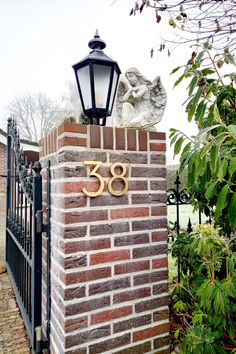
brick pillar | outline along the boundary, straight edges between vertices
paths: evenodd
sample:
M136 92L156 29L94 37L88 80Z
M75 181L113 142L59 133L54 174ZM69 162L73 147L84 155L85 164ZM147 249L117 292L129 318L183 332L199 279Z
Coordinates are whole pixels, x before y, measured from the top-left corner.
M169 353L168 273L167 264L166 174L165 165L165 133L110 127L90 126L64 123L42 141L40 153L44 179L46 162L50 158L52 179L51 186L51 234L52 244L51 267L51 352L56 354L67 353L85 354L112 353L116 354ZM117 162L124 163L127 168L126 176L128 183L128 192L121 196L115 196L110 193L107 186L111 177L110 166ZM84 187L89 191L97 191L99 187L98 177L90 177L91 168L83 163L87 160L103 161L97 173L101 175L105 182L105 189L98 197L88 197L81 191ZM123 190L124 183L116 179L111 186L116 190ZM118 166L116 173L122 172Z

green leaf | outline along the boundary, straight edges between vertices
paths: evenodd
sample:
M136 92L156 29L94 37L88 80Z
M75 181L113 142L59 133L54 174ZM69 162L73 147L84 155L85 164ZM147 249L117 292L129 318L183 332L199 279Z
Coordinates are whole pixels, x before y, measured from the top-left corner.
M229 85L225 86L223 86L223 87L218 94L216 102L217 103L217 107L220 109L221 105L222 107L223 102L229 98L231 92L231 88L233 88Z
M185 77L185 73L183 74L175 81L173 89L174 88L175 88Z
M205 156L201 159L200 158L198 169L198 173L201 177L205 172L206 170L207 160Z
M210 75L211 74L215 73L215 70L210 68L206 68L202 70L202 76Z
M176 142L174 148L174 153L175 155L179 154L179 153L181 149L182 144L184 140L184 138L182 135Z
M218 146L219 149L222 143L223 145L223 143L226 139L228 137L228 133L227 132L223 132L219 134L212 140L213 143Z
M176 135L173 136L170 141L170 145L172 146L175 142L179 136L180 134L180 132L177 132Z
M204 88L200 87L189 104L186 108L186 109L188 113L188 121L191 121L194 114L196 110L197 105L202 93L203 89Z
M236 228L236 193L234 193L231 199L229 206L229 215L228 213L229 219L229 223L231 228L234 229Z
M196 62L200 62L203 57L204 57L205 51L201 51L201 53L200 51L196 58Z
M229 125L228 128L229 132L236 138L236 125Z
M181 300L177 301L173 306L173 308L177 311L181 312L189 310L188 309L188 307L186 303L185 303Z
M191 96L193 92L193 91L196 86L198 82L199 77L196 73L196 75L194 75L189 85L189 90L188 95Z
M208 112L208 118L207 118L209 125L212 125L214 120L214 104L213 104L209 107Z
M202 100L199 104L196 110L195 117L196 121L200 124L198 125L202 125L204 116L205 115L205 111L207 106L204 100Z
M207 133L214 129L215 129L221 126L220 124L215 124L217 125L210 126L201 130L198 135L198 137L201 137L202 139L202 135Z
M193 95L187 99L189 100L189 101L186 107L186 112L189 110L194 101L195 97L195 95Z
M189 188L191 188L194 183L195 177L195 169L193 165L191 163L188 167L188 178L187 183Z
M227 159L222 159L224 160L221 160L219 164L219 168L217 176L219 180L222 180L225 176L227 172L228 167L228 163Z
M235 171L236 173L236 157L234 157L230 160L229 173L231 178L234 173Z
M184 170L188 163L190 158L191 158L191 142L190 142L186 144L183 149L180 157L180 163L179 172L182 172Z
M204 315L205 314L201 311L197 311L193 313L193 315L192 322L194 326L199 325L197 324L201 325L203 321Z
M178 130L174 128L170 128L169 130L170 134L169 137L170 139L172 135L173 136L177 131Z
M203 48L206 49L210 49L211 48L211 44L209 42L205 42L203 45Z
M214 300L214 309L217 314L221 314L221 313L225 314L225 309L226 311L225 306L226 304L224 300L224 297L220 288L218 286L218 290L217 288L215 293Z
M171 71L170 75L171 75L177 72L182 66L179 66L175 68Z
M224 59L228 62L233 65L236 65L234 58L234 56L233 55L229 53L225 53L224 55Z
M197 291L198 296L200 297L203 308L207 309L208 311L211 306L211 299L212 299L216 284L208 279L206 279L202 284ZM199 244L201 241L202 240L199 240ZM204 244L203 249L205 246Z
M191 148L191 142L188 142L190 143L186 144L182 152L182 155L186 155L185 154L190 152Z
M224 75L224 77L230 77L231 80L236 82L236 73L232 73Z
M216 105L214 105L214 117L217 122L222 125L224 125L224 124L220 116L219 111Z
M179 328L175 331L174 335L175 339L178 339L180 334L180 329Z
M203 158L208 152L212 147L214 141L213 140L209 142L211 143L209 143L204 145L200 152L200 158Z
M196 180L198 178L199 174L198 175L199 168L200 158L199 154L196 154L194 157L194 166L195 164L194 173L194 177L195 175L194 179Z
M215 194L216 188L219 182L218 180L213 181L215 182L211 182L205 193L205 196L207 200L210 200Z
M215 145L216 146L212 146L210 153L210 165L212 174L214 174L216 170L217 162L219 158L218 154L219 150L219 147Z
M218 219L222 213L222 211L225 207L227 203L226 204L229 187L227 183L221 190L219 194L218 194L216 206L215 213L215 217Z

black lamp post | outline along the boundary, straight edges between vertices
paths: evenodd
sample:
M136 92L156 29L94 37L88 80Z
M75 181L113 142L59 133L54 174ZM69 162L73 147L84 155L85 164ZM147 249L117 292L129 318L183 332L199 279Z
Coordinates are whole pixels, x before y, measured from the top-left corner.
M106 117L111 115L118 83L120 72L121 74L118 64L101 51L106 47L105 41L101 40L97 30L94 37L87 45L93 50L86 57L76 64L72 66L74 70L77 84L81 101L84 114L89 118L89 124L106 125Z

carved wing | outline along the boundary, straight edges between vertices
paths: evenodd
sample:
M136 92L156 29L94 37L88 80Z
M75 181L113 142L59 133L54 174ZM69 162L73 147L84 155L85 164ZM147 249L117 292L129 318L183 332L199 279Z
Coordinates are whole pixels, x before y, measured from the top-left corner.
M130 88L130 84L128 80L125 76L121 75L120 78L118 85L116 103L116 110L118 118L121 122L122 118L122 114L123 98L125 94Z
M160 122L164 113L165 108L167 103L167 96L166 91L163 86L161 80L160 76L157 76L153 81L151 86L149 86L150 92L150 100L154 110L154 112L157 117L157 122Z

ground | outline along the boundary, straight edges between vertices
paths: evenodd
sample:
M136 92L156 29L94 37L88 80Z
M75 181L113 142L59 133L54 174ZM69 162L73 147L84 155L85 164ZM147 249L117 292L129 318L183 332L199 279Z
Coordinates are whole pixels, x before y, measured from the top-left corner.
M30 347L30 343L25 329L23 320L21 317L20 312L17 306L13 290L11 286L9 278L7 272L4 271L5 243L5 213L0 211L0 354L22 354L31 353ZM1 195L0 199L0 203L4 203L4 201Z

